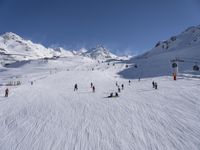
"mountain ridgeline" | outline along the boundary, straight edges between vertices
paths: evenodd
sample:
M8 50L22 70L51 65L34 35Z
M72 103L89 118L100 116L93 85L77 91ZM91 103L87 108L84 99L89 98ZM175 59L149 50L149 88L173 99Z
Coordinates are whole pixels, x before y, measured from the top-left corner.
M116 58L118 57L110 52L109 51L109 50L102 46L97 46L96 48L92 48L88 50L85 49L84 51L80 50L81 51L70 51L60 47L58 48L47 48L40 44L36 44L29 40L26 40L16 34L9 32L0 36L0 63L3 67L6 63L7 64L13 63L17 61L25 61L41 59L55 59L61 57L71 57L75 56L88 57L92 59L105 59L103 60Z

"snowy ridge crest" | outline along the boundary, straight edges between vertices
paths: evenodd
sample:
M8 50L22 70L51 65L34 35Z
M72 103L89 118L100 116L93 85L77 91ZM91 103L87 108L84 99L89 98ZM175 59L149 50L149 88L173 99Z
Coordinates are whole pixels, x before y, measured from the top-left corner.
M107 49L103 46L101 45L96 46L98 47L92 48L90 49L85 52L84 51L81 55L89 57L93 59L108 59L117 58L117 56L113 54Z

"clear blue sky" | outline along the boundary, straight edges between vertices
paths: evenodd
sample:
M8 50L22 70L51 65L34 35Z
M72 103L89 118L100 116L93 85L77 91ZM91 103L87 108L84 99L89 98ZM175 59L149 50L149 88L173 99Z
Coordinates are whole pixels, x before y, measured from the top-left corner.
M157 41L166 39L173 35L175 35L179 33L189 26L200 24L200 0L0 0L0 33L9 32L13 32L33 41L41 43L48 47L51 46L62 46L66 48L75 49L82 47L92 47L98 44L102 44L111 49L111 51L119 53L128 53L126 52L139 53L151 49Z

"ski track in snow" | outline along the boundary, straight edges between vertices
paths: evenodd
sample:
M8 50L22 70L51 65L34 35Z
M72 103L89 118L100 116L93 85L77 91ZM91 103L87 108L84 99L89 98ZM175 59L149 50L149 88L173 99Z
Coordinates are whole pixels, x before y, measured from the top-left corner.
M24 84L17 87L10 87L10 95L8 98L0 97L0 149L5 150L36 150L40 149L51 150L62 150L66 149L73 150L186 150L190 149L195 150L200 150L200 100L199 96L200 90L199 85L197 80L192 80L180 79L174 83L170 77L163 77L143 79L139 82L133 79L131 85L128 85L128 81L119 77L114 73L123 68L123 65L117 65L111 69L104 65L97 67L91 63L82 64L77 61L75 65L70 67L70 71L62 68L49 75L49 71L35 73L32 72L21 78ZM120 86L123 82L125 89L120 93L118 98L104 98L112 92L116 92L117 88L115 84L116 80ZM158 82L158 90L153 89L151 83L154 80ZM93 82L96 88L96 92L92 93L89 82ZM73 86L77 82L79 90L74 93ZM3 95L4 87L0 87L0 94ZM33 86L29 85L31 80L35 80ZM94 67L98 68L98 70L90 71Z

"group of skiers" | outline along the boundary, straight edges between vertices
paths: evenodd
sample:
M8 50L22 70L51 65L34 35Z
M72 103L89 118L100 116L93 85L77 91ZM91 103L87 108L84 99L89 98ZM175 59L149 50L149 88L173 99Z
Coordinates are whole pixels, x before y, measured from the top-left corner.
M93 83L91 81L90 86L91 88L93 93L95 93L95 87ZM78 91L78 85L77 82L74 86L74 91Z
M118 88L118 93L120 93L122 88L123 91L124 89L124 84L121 84L121 89L120 87L116 81L116 85Z
M107 97L109 98L113 97L117 97L120 95L117 93L121 93L121 90L124 90L124 84L118 85L118 82L116 82L117 90L119 92L115 92L115 96L112 91L112 93L109 93L111 94ZM152 84L152 85L154 89L158 89L158 85L157 82L153 81ZM93 83L91 81L90 86L91 88L93 93L95 93L95 87ZM5 90L5 97L8 97L9 93L9 89L7 87ZM74 91L78 91L78 85L77 82L74 86ZM129 86L131 83L130 79L128 82ZM31 85L33 85L33 81L31 81Z
M158 89L158 85L156 81L155 83L153 80L152 85L154 89Z
M109 98L115 97L119 97L119 94L117 93L121 93L121 89L123 90L124 90L124 84L121 84L121 88L120 87L118 84L118 82L115 83L115 84L117 87L118 92L115 92L115 96L112 91L108 97Z
M110 96L109 94L108 98L117 97L119 96L117 92L116 91L114 96L113 93L114 92L110 93Z

